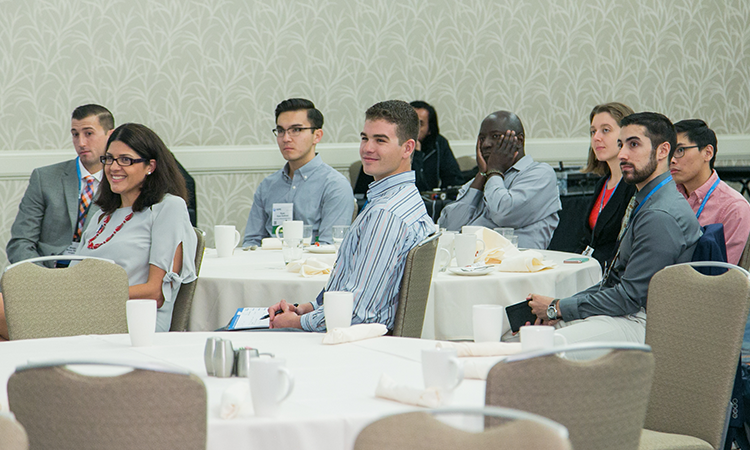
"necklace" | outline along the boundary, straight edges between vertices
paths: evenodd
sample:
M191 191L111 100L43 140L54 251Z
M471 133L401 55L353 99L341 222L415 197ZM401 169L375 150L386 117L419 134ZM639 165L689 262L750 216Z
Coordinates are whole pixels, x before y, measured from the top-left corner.
M106 226L109 222L111 218L111 214L106 216L102 223L97 232L87 243L87 248L94 250L105 244L111 240L117 232L119 232L124 225L133 217L133 211L126 216L121 224L117 226L110 236L108 237L102 242L94 244L94 240L101 234Z

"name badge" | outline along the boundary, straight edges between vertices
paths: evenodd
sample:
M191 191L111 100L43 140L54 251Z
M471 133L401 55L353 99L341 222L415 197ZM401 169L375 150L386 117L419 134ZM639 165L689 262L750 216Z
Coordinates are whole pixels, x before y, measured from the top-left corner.
M293 203L274 203L272 207L272 225L274 229L279 226L281 226L283 222L289 220L293 220Z
M582 253L582 255L587 257L591 257L594 251L595 251L592 247L588 246L587 246Z
M70 246L68 246L62 254L65 255L71 255L75 254L80 244L80 242L72 242Z

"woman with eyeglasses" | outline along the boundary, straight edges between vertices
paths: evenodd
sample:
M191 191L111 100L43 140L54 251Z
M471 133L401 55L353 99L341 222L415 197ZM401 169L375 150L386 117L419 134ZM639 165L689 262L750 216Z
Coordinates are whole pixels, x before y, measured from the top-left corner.
M619 124L622 119L634 112L631 108L621 103L613 102L595 106L590 115L590 135L591 141L587 165L582 171L596 174L601 176L595 187L595 194L587 209L583 225L583 237L579 245L579 251L598 260L602 267L614 257L621 223L629 202L636 190L635 186L622 182L622 174L618 160L619 148L617 144L620 130Z
M182 283L190 282L196 278L195 264L196 236L189 219L186 203L187 194L185 183L173 155L158 136L143 124L127 123L116 128L108 140L106 152L101 158L105 173L95 202L101 210L93 217L83 234L76 254L111 259L127 271L129 282L129 298L134 299L154 299L157 303L157 320L156 331L168 331L170 327L174 300Z

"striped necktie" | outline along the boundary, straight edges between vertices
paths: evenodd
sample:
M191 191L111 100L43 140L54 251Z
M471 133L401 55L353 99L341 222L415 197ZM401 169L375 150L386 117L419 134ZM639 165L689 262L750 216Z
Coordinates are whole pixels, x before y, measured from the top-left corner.
M73 242L79 242L81 237L86 216L93 198L93 189L94 177L87 175L83 178L86 184L83 190L79 204L78 221L75 233L74 232Z
M637 203L636 200L635 195L633 195L630 200L628 204L624 215L621 223L621 227L618 236L618 242L620 242L628 226L633 211Z

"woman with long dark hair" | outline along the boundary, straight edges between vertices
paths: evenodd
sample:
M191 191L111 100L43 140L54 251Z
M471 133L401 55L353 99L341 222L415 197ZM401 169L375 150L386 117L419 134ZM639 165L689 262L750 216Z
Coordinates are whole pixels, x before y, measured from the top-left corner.
M194 262L197 238L190 222L185 199L187 195L185 184L174 157L157 134L142 124L128 123L117 127L108 140L106 152L102 159L105 173L95 202L101 209L91 220L83 235L77 254L111 259L126 270L129 280L129 297L133 299L154 299L158 306L156 331L168 331L170 327L174 300L182 283L190 282L196 278Z

